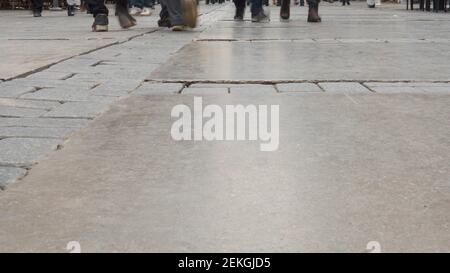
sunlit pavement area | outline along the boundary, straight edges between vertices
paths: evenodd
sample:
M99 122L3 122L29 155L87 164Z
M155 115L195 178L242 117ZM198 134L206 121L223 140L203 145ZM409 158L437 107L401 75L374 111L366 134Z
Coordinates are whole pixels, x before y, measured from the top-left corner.
M83 252L127 251L246 252L256 251L291 252L317 251L364 252L375 242L383 252L450 251L450 61L450 14L406 11L404 5L383 4L381 8L367 9L364 2L353 2L349 8L323 2L320 7L323 23L306 24L307 7L291 6L291 21L279 22L279 7L271 7L271 23L251 24L248 9L245 22L233 22L233 4L205 6L201 1L198 29L177 33L156 27L158 10L150 17L138 19L138 28L122 31L111 15L111 32L98 34L89 32L91 17L77 13L70 25L64 13L44 13L44 17L35 20L24 12L1 12L0 21L16 26L0 34L0 57L9 60L1 66L0 101L0 221L0 251L66 252L68 242L78 241ZM170 115L175 105L184 104L194 110L194 97L202 98L203 106L216 105L223 109L228 105L279 105L279 145L276 151L260 151L261 141L175 141L170 131L175 119Z

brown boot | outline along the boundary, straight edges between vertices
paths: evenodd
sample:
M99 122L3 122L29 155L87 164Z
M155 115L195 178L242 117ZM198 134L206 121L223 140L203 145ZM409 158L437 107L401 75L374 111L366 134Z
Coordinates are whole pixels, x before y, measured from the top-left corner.
M321 19L319 15L318 14L318 4L314 3L315 4L311 3L309 5L309 10L308 17L307 21L310 22L321 22Z

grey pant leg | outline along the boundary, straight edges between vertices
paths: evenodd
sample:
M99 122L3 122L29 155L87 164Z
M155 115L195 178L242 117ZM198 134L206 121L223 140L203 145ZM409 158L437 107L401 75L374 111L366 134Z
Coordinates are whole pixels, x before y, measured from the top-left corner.
M181 4L181 0L161 0L161 4L165 6L166 7L169 14L169 18L172 25L184 25L182 5Z

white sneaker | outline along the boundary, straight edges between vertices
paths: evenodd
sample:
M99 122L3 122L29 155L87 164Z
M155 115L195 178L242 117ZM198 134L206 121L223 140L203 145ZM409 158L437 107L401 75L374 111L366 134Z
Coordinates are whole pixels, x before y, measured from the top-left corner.
M133 5L133 7L129 9L129 11L130 15L135 16L135 15L139 15L142 11L142 9L137 7L134 7Z
M151 9L147 7L144 7L141 12L140 15L141 16L150 16L152 13Z

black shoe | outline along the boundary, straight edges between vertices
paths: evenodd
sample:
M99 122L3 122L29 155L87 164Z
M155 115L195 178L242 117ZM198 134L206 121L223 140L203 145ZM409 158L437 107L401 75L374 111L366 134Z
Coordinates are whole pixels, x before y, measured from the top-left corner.
M252 22L257 23L264 22L268 22L270 21L270 17L267 12L263 9L261 9L261 11L256 15L252 15Z
M42 12L39 10L33 10L33 17L41 17L42 16Z
M73 5L68 5L67 8L67 12L68 16L74 16L75 14L75 6Z
M157 21L159 22L157 22L159 27L164 27L171 28L172 26L170 20L167 18L162 18Z
M244 20L245 8L236 8L236 12L234 17L234 21L242 21Z
M288 20L290 17L290 0L282 0L280 12L280 15L281 19L286 20Z
M108 31L108 23L109 25L108 16L105 14L97 14L94 20L94 22L92 26L92 31L95 32L103 32Z

